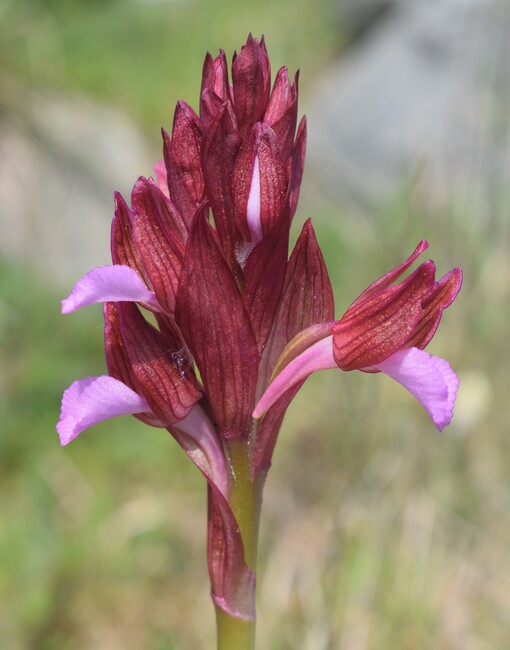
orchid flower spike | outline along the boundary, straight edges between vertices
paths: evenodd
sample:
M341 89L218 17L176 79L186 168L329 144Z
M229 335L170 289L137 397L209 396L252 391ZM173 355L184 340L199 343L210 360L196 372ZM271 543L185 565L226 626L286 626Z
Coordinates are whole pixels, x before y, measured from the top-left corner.
M272 87L270 63L265 42L250 35L229 68L224 51L204 59L198 115L185 101L177 102L171 133L163 132L163 159L155 165L155 179L139 178L132 189L130 205L117 193L111 232L111 263L86 273L62 303L63 314L96 303L104 303L106 375L76 380L64 393L57 431L65 446L90 427L109 418L130 414L146 424L168 431L206 478L208 485L208 563L213 601L222 614L218 621L253 621L255 614L256 533L263 486L285 410L309 373L334 366L345 371L384 372L402 384L422 403L439 430L450 422L458 381L447 362L423 351L437 329L443 310L451 304L461 287L461 270L455 269L436 282L434 263L426 261L400 283L395 283L428 246L422 241L408 260L364 290L339 320L335 320L333 294L324 259L310 221L306 221L289 258L289 234L298 201L304 165L307 132L305 117L298 122L298 75L290 78L286 67L277 71Z

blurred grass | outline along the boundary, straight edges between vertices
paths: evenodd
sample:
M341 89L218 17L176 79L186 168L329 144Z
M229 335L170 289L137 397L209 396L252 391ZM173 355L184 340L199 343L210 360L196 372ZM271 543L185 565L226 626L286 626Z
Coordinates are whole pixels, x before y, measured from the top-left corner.
M150 137L159 139L159 126L170 123L176 101L183 98L197 108L200 75L205 51L217 54L219 43L230 58L234 50L239 48L250 31L257 37L264 33L269 44L273 70L287 64L292 74L299 67L304 75L311 79L338 46L328 0L318 0L312 3L307 0L260 0L256 3L236 0L93 0L89 2L82 0L0 0L0 58L4 67L29 83L63 90L88 92L123 108L147 128Z
M389 649L486 650L506 647L510 633L510 564L506 556L510 538L510 465L507 434L510 294L508 199L499 196L482 220L460 196L441 212L431 210L424 198L406 188L369 220L322 203L320 197L304 195L298 222L312 214L335 289L339 314L363 288L410 252L420 238L427 237L440 274L459 263L465 271L465 286L430 349L447 357L464 380L453 425L439 436L417 403L383 376L330 372L311 378L287 414L266 490L261 540L259 647L264 649L341 650ZM4 265L0 267L0 602L1 647L17 650L147 649L152 650L191 650L214 647L214 624L205 565L205 487L202 479L166 434L125 417L94 428L63 451L54 431L62 391L74 378L104 372L101 311L95 308L62 319L58 294L25 269ZM0 54L2 65L32 85L89 93L125 108L156 139L159 125L169 123L172 104L180 97L196 102L198 77L205 48L215 51L219 42L230 54L250 31L266 34L275 68L284 61L310 79L336 47L326 2L235 3L231 2L4 2L0 6Z

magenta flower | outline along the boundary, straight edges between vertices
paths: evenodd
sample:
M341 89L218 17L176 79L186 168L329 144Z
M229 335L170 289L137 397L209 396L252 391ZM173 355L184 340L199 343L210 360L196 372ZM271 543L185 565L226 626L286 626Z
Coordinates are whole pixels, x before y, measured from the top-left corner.
M409 260L373 284L355 301L339 321L334 321L333 295L325 264L310 221L306 222L289 259L288 248L289 231L298 200L305 156L306 128L304 117L297 128L297 76L292 84L284 67L278 72L271 91L269 61L264 42L250 36L238 55L234 55L230 83L225 54L204 59L199 116L184 101L177 104L171 136L163 131L164 159L155 166L157 180L139 178L132 192L130 208L117 193L111 235L112 265L96 268L79 281L62 305L63 314L93 303L104 303L107 375L76 380L64 394L58 432L64 446L93 424L123 414L131 414L149 425L167 429L203 473L209 485L208 565L220 632L231 621L253 621L255 614L256 533L262 489L284 412L306 377L315 370L334 367L386 373L404 385L424 406L439 430L450 422L458 381L446 362L423 352L438 326L443 309L450 305L460 288L461 274L457 268L436 283L433 262L426 262L400 284L393 284L428 245L423 241ZM154 326L144 316L151 311Z
M462 275L460 269L453 269L438 282L435 281L435 268L432 261L425 262L400 284L391 286L429 245L423 240L408 260L385 275L365 290L349 308L339 321L312 327L298 334L287 346L277 363L275 376L254 410L254 417L259 418L290 389L305 379L314 371L337 367L345 371L358 369L367 372L384 372L407 388L421 403L440 431L451 421L458 384L458 379L446 361L422 351L433 336L440 322L443 310L453 302L461 287Z

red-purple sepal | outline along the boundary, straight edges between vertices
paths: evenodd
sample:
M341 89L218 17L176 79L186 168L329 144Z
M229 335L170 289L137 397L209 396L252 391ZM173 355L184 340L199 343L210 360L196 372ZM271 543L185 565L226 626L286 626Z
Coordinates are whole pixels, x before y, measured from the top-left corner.
M271 374L278 358L288 342L292 340L298 332L305 330L314 324L330 322L334 317L334 297L324 260L309 219L304 225L288 263L284 285L273 327L262 357L259 373L260 378L256 393L260 397L269 383ZM286 409L301 386L302 382L285 393L266 414L260 425L254 455L254 476L269 466L280 425Z
M286 211L262 240L255 247L249 256L244 268L245 287L243 297L258 344L260 353L264 348L275 318L286 273L290 222Z
M214 218L221 245L231 267L236 265L235 248L238 237L234 214L234 201L232 191L232 176L241 141L240 137L233 122L233 117L229 104L224 104L216 117L204 133L202 145L202 163L207 197L213 212Z
M119 303L115 306L119 314L120 332L129 363L132 375L155 415L168 426L185 418L202 395L190 371L190 360L186 357L187 351L176 347L176 342L165 337L144 319L137 306L132 303ZM179 354L185 359L184 364L175 362Z
M220 248L214 231L208 223L203 213L198 213L191 230L186 249L175 314L179 326L196 362L221 435L227 438L247 435L250 425L258 367L258 348L254 333L238 287Z
M362 292L350 306L349 309L375 295L384 289L392 285L418 258L429 246L427 240L421 240L409 258L404 262L387 273L370 285L366 290Z
M120 319L117 307L117 303L104 303L104 317L105 325L104 329L105 351L106 362L109 375L125 384L138 394L143 395L142 389L132 369L131 363L123 340L120 328ZM136 418L149 425L157 427L165 427L166 423L162 421L151 412L134 414Z
M298 101L298 83L299 73L296 73L294 82L291 86L288 75L288 71L286 67L282 67L277 73L274 84L264 116L264 122L271 126L276 135L279 145L283 161L289 160L292 151L297 121Z
M119 192L114 193L115 213L111 228L111 250L112 260L115 265L126 265L130 267L134 270L143 278L147 281L147 276L138 250L135 243L133 235L133 229L134 215Z
M266 109L269 97L270 85L270 64L263 36L260 42L250 34L245 45L241 49L239 55L234 55L232 66L232 77L234 109L240 134L244 136L256 122L261 121Z
M407 278L398 285L387 287L361 302L356 301L333 327L333 345L335 361L342 370L362 369L375 365L402 348L410 338L420 318L422 311L421 304L430 294L434 285L435 266L430 260L421 265Z
M460 268L455 268L445 275L440 281L436 283L430 294L422 304L422 309L420 318L413 331L413 333L406 343L406 347L416 347L422 349L426 347L434 335L439 325L442 315L443 310L451 305L459 292L462 284L462 273Z
M306 220L287 265L285 281L273 327L264 352L259 373L259 393L266 386L278 359L287 344L299 333L314 325L334 321L334 297L329 277L322 253L316 238L311 221Z
M136 183L132 195L132 204L135 215L134 226L134 238L147 275L159 302L169 314L173 313L175 306L175 298L178 286L184 251L183 239L187 234L184 224L176 209L155 184L141 177Z
M295 213L297 208L304 167L306 148L306 140L307 134L306 119L304 116L300 122L297 133L292 152L290 180L289 187L289 205L291 220Z
M226 102L232 103L232 99L229 85L228 74L228 67L224 51L220 50L219 55L214 59L209 52L205 57L202 74L202 82L200 96L200 119L205 126L209 125L211 121L217 114L218 108Z
M253 620L255 616L255 574L247 567L244 557L244 546L237 522L228 503L219 491L209 484L208 489L208 565L211 583L211 594L214 602L219 608L230 616L244 620Z
M288 177L282 159L276 135L271 127L262 123L256 123L245 139L240 149L234 166L232 182L236 223L245 240L258 242L273 226L282 213L286 204L288 185Z
M179 101L176 107L171 140L167 133L163 130L164 147L164 156L167 172L167 178L170 198L182 217L188 230L198 207L204 199L204 182L201 164L201 143L202 137L199 119L190 106L183 101Z

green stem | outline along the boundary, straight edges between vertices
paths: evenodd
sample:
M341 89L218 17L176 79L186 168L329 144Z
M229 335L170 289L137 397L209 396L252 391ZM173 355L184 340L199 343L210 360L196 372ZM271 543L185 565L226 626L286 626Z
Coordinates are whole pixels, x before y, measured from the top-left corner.
M230 616L216 606L217 636L217 646L218 650L255 650L255 620L251 621L246 621Z
M247 451L246 444L242 441L236 440L229 445L229 454L231 465L231 478L229 486L229 501L239 526L244 546L245 559L246 563L251 570L256 572L257 560L258 535L262 493L265 477L263 473L254 481L252 480L250 460ZM216 606L217 634L217 650L255 650L255 621L244 621L229 615Z

